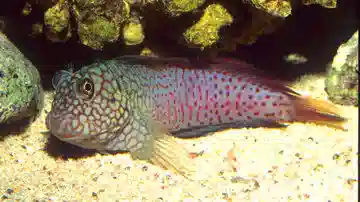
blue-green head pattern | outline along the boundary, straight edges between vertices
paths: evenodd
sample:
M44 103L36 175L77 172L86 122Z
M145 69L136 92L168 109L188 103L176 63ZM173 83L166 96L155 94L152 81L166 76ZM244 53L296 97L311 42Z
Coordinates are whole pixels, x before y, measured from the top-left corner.
M119 85L116 79L111 72L110 68L105 63L97 62L85 67L74 73L70 71L61 71L54 76L53 81L53 85L56 91L51 110L47 116L46 120L46 124L51 133L56 136L61 140L87 148L99 149L108 143L115 135L115 131L118 131L128 119L128 109L125 107L121 107L121 103L125 103L118 90Z

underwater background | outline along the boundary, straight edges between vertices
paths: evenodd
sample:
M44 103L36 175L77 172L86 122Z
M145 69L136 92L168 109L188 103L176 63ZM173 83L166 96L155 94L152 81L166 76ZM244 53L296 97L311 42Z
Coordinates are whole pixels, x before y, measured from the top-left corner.
M101 0L28 0L0 2L0 201L347 201L357 201L358 185L358 62L357 1L312 0L296 1L266 1L250 0L236 1L194 0L142 1L120 0L111 1ZM68 68L70 62L76 70L99 59L108 59L127 54L158 56L207 57L228 56L246 61L280 79L291 81L293 87L299 92L336 103L342 115L349 119L343 131L308 123L294 123L283 129L256 128L252 129L232 129L199 138L176 140L197 156L199 175L208 172L215 173L210 177L196 181L190 181L180 176L143 161L132 160L129 154L104 155L62 142L49 134L45 124L45 116L50 110L54 94L51 78L57 71Z

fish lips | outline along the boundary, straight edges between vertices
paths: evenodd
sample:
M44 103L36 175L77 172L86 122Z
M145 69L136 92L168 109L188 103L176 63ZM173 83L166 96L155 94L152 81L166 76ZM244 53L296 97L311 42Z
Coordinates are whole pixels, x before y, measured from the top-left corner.
M73 131L69 129L69 125L73 119L74 118L70 115L65 116L64 118L60 116L59 117L53 116L55 115L51 112L50 111L46 117L45 123L47 128L50 132L53 135L60 139L60 140L67 141L75 139L83 139L83 135L81 134L76 133Z

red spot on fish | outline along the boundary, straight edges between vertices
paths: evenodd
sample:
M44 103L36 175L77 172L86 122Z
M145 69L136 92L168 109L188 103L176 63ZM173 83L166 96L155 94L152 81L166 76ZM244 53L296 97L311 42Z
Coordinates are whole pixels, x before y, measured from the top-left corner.
M258 105L258 102L255 101L254 104L255 106Z
M259 112L254 112L254 116L259 116Z
M242 84L241 90L245 90L247 86L246 85L245 83L243 86Z
M250 110L252 110L254 107L255 106L249 105L246 107Z
M219 113L217 109L215 112L215 115L218 115Z
M237 93L237 99L241 99L241 93L239 93L241 92Z
M232 78L230 76L228 80L231 84L232 81Z
M226 110L225 112L225 116L229 116L230 112L230 110Z
M201 87L199 86L196 88L198 89L199 99L202 100L202 94Z
M225 78L223 78L225 77L221 78L222 82L225 82Z
M229 120L232 121L233 119L233 117L229 117Z
M266 102L261 102L261 106L265 107L266 106Z
M242 80L241 76L240 78L239 76L237 79L238 82L241 82Z
M192 118L192 116L193 112L192 114L193 110L193 107L192 106L188 106L189 115L189 119L191 122Z
M238 112L237 115L239 116L243 116L241 112Z
M247 119L250 120L253 118L251 116L247 116Z
M276 107L277 105L276 101L275 103L274 101L272 104L273 107Z
M200 121L200 116L201 108L203 107L200 106L196 114L196 121L200 122L198 121Z
M240 109L239 108L239 102L237 101L236 100L235 105L236 110Z
M225 87L226 90L229 90L230 88L229 84L228 86L227 84Z
M270 97L271 96L267 95L266 94L265 99L270 99Z
M215 102L214 104L214 108L218 108L218 102Z
M214 74L213 79L216 80L218 79L217 74Z

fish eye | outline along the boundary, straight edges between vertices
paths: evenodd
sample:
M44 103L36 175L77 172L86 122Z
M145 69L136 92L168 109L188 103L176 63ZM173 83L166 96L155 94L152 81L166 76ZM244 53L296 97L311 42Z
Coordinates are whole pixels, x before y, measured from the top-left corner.
M92 97L94 94L94 84L90 79L86 78L82 80L78 83L77 89L78 93L79 91L83 97L88 99L92 98Z

